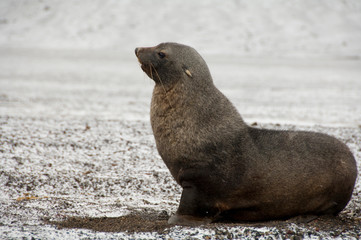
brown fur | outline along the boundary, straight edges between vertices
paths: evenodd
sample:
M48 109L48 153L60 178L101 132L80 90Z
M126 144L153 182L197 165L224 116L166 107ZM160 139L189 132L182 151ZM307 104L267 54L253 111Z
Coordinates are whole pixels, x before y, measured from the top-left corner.
M191 225L206 223L219 220L254 221L288 218L301 215L337 214L345 207L351 197L357 173L355 159L345 144L330 136L318 133L295 131L278 131L252 128L244 123L239 113L227 98L215 87L206 63L200 55L191 47L174 43L164 43L152 48L136 48L136 54L142 68L155 82L151 106L151 123L158 151L174 178L183 188L180 204L176 214L170 218L169 222L174 224Z

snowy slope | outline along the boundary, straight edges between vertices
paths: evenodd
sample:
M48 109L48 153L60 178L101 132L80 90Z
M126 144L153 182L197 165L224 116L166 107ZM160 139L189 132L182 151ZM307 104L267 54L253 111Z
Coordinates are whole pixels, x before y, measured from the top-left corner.
M160 42L173 41L189 44L207 53L230 54L252 56L328 56L357 57L361 56L361 2L357 0L340 1L336 0L298 0L294 1L280 0L263 1L259 0L249 1L242 0L226 1L217 0L207 1L175 0L171 1L153 0L149 1L135 0L114 1L106 0L67 1L57 0L51 1L1 0L0 5L0 46L5 46L29 48L46 48L97 49L101 48L116 49L127 52L137 46L143 46L154 45Z

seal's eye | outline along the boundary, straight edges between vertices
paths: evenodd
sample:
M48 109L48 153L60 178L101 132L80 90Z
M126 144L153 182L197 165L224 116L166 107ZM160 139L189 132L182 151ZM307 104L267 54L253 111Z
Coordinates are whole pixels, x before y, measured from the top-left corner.
M160 58L163 58L167 55L163 52L159 52L158 54Z

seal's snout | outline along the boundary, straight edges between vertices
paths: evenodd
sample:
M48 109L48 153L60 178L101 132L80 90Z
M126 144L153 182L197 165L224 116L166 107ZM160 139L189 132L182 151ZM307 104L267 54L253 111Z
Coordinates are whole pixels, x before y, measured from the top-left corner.
M135 48L135 55L138 56L138 54L139 48Z
M135 54L138 59L138 62L143 65L142 62L139 57L139 53L141 48L135 48Z
M135 54L139 59L139 55L142 51L143 53L144 48L138 47L139 48L135 48Z

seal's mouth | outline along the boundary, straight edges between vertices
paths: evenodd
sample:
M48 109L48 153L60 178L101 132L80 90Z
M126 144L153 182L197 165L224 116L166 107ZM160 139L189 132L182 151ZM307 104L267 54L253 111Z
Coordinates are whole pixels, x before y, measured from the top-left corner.
M141 66L141 69L146 73L149 75L151 72L151 66L140 62Z
M141 69L152 79L154 79L154 76L157 74L154 68L155 67L150 64L149 64L142 62L138 57L138 60L140 64Z
M137 58L139 63L140 63L141 68L150 78L154 80L154 77L158 75L158 74L155 68L151 62L145 62L141 60L140 55L141 50L143 50L143 48L136 48L135 50L135 54Z
M139 54L140 48L136 48L135 50L135 54L137 58L139 63L140 63L141 69L148 74L148 72L149 66L141 61L140 56L139 58Z
M150 67L149 65L142 62L138 55L137 54L137 58L139 63L142 70L149 75L149 71Z

